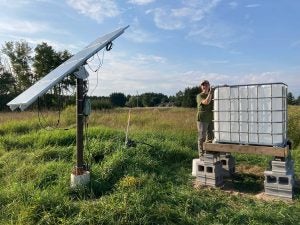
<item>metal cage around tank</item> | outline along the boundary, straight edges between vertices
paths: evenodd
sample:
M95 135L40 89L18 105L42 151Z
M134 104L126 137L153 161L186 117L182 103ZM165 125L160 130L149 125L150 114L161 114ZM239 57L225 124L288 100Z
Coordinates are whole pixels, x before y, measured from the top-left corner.
M273 146L285 146L287 139L287 85L283 83L262 83L260 84L232 85L216 86L214 93L214 136L215 134L214 143L234 143L260 145Z

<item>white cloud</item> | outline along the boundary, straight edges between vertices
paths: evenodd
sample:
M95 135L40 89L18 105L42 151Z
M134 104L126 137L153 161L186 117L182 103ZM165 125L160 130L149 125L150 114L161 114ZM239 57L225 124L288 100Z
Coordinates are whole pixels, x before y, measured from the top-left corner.
M254 74L252 73L248 74L248 83L267 83L278 82L280 79L280 73L278 72L270 71L266 71L268 72L263 72L258 74Z
M135 95L138 90L139 94L147 92L151 92L162 93L168 95L175 95L178 91L186 89L184 88L198 86L200 81L206 79L210 81L212 85L222 85L226 84L230 85L241 84L265 83L274 82L283 82L289 84L289 90L293 92L297 97L300 93L299 92L300 80L295 82L296 74L288 74L276 71L268 71L255 73L231 74L198 71L193 71L179 72L177 68L164 58L160 56L139 54L133 56L129 56L125 53L115 53L111 55L109 51L105 56L103 66L100 70L99 75L99 84L93 94L94 95L108 95L113 92L121 92L125 94L130 94ZM97 77L96 74L90 74L90 90L93 90L95 86ZM218 61L215 63L227 63L227 61Z
M218 18L214 13L215 9L220 4L221 0L183 0L179 7L170 7L152 9L145 12L148 14L153 14L154 22L158 28L166 30L181 30L185 29L186 33L186 39L191 40L206 46L211 46L219 48L229 48L232 44L243 40L249 36L250 31L245 27L234 26ZM229 7L233 8L238 6L237 1L230 1Z
M133 61L143 64L148 64L153 63L157 64L158 63L166 63L166 58L160 56L152 55L139 54L135 57L134 57Z
M296 74L288 74L277 71L270 71L254 73L233 75L228 74L212 73L208 73L200 71L188 71L184 73L183 72L180 78L178 78L178 82L183 82L189 86L194 86L199 85L200 81L205 79L210 81L211 84L215 86L218 85L238 85L249 84L272 83L277 83L281 82L286 83L291 91L300 94L299 90L295 89L300 86L300 80L295 82Z
M212 12L213 9L219 4L220 0L214 0L210 1L200 1L199 5L195 7L195 12L196 13L192 14L192 20L194 21L198 21L202 20L205 16Z
M30 34L37 33L43 31L47 31L51 30L47 24L40 22L31 21L21 20L15 20L11 19L9 20L3 19L1 20L0 21L0 32L3 33L11 32L16 33L25 33Z
M178 77L178 82L182 82L186 84L186 86L192 87L193 86L198 86L201 81L204 80L209 80L212 85L215 85L228 84L228 80L230 80L229 76L227 75L215 73L209 73L201 71L187 71L183 73L182 73L180 77Z
M94 20L95 20L100 23L106 18L117 17L120 13L120 12L116 3L112 0L84 0L86 1L78 0L67 0L67 3L73 8L79 12L79 13L89 17Z
M132 27L129 31L125 33L125 37L134 42L141 43L147 43L156 42L159 40L150 33L140 28L134 28Z
M172 15L175 17L188 17L192 14L194 10L192 8L184 7L183 8L175 9L171 9Z
M60 51L67 50L71 52L72 54L76 54L78 52L83 48L84 44L81 42L70 44L72 43L65 43L61 41L57 40L44 39L36 38L32 38L26 37L26 41L31 44L35 47L38 44L42 44L40 43L45 42L49 45L52 46L55 50Z
M227 48L231 44L244 37L237 35L236 36L236 31L226 24L220 21L212 21L207 24L203 25L202 24L194 26L191 31L187 34L187 38L195 41L203 45L216 47L219 48Z
M37 44L42 44L40 43L45 42L51 46L58 51L67 50L74 54L76 53L83 48L86 44L86 43L79 42L77 43L72 44L68 43L65 43L61 41L57 41L49 39L43 38L34 38L29 36L11 35L6 36L8 37L10 41L17 41L24 40L29 43L30 47L35 48ZM0 39L0 43L4 43L6 41L4 40Z
M174 11L170 12L160 8L156 8L158 9L153 10L154 16L154 21L157 27L162 29L169 30L178 30L184 28L184 24L179 17L180 16L176 16L176 11L174 15Z
M174 94L180 89L177 89L176 85L181 85L172 80L173 74L167 73L164 70L171 67L171 65L167 64L167 60L163 57L155 55L136 54L132 56L125 53L115 53L111 55L109 51L104 58L104 63L99 73L99 84L92 95L109 95L110 93L118 91L127 94L134 94L138 91L139 93L152 92L168 94ZM96 74L90 74L89 78L90 80L90 90L93 90L95 87L97 76Z
M189 25L200 21L213 11L213 9L219 4L220 0L215 0L209 1L203 0L205 1L183 1L181 7L175 8L170 7L162 8L157 8L153 10L149 10L145 13L154 13L154 21L157 27L162 29L169 30L179 30L185 28Z
M66 37L70 35L69 31L54 28L50 25L42 22L30 21L24 20L2 19L0 22L0 43L3 43L7 41L17 41L24 40L28 42L33 48L38 44L43 43L41 42L46 42L54 47L62 50L68 48L68 50L79 50L75 45L63 43L60 41L55 42L45 38L38 38L38 36L53 35L58 36L62 35Z
M233 1L233 2L228 3L228 4L231 9L235 9L238 5L238 3Z
M140 25L138 18L134 18L134 20L132 21L130 29L125 33L125 37L134 42L141 43L151 43L156 42L158 41L157 37L156 37L147 31L141 28Z
M247 8L256 8L262 6L259 4L249 4L244 6Z
M145 5L153 2L156 0L129 0L128 3L139 5Z

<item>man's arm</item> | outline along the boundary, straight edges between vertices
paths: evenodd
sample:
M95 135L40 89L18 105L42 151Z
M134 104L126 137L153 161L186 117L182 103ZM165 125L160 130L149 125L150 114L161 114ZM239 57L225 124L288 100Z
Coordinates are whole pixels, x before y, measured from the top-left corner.
M213 93L213 89L211 88L208 94L207 98L206 98L200 102L203 104L206 105L210 104L210 103L212 99Z

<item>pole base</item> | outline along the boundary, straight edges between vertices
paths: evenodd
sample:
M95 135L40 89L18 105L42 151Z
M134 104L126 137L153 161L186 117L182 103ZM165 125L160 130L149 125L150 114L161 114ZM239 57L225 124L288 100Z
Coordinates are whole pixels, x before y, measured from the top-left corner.
M88 171L84 171L81 175L77 175L73 173L71 173L71 188L78 188L86 186L90 181L90 172Z

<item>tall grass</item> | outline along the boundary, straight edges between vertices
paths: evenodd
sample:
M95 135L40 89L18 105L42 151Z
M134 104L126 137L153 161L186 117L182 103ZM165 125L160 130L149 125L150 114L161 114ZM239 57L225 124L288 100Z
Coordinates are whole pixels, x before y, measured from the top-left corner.
M288 111L288 138L291 140L294 147L294 148L298 148L296 147L299 146L300 142L300 106L289 106Z
M91 183L87 188L74 191L69 188L71 170L75 163L75 129L71 125L75 122L73 118L74 108L68 108L62 115L59 129L45 130L39 126L39 121L30 113L25 113L23 119L18 118L21 123L11 120L0 120L0 224L300 224L300 203L298 191L293 203L281 201L265 201L256 199L253 194L263 191L263 178L256 171L263 171L269 159L261 156L237 155L238 169L256 168L252 174L240 174L232 185L242 193L232 194L219 189L194 188L191 173L191 162L197 155L195 109L132 109L129 133L129 138L135 142L131 147L125 147L124 143L129 109L122 109L94 112L89 119L88 138L85 150L85 160L91 167ZM299 108L293 107L289 109L289 133L295 145L299 137L297 121ZM299 147L293 151L297 176L300 171L300 154ZM56 114L47 113L49 123L56 120ZM10 118L8 112L3 116ZM68 130L62 129L71 126Z

